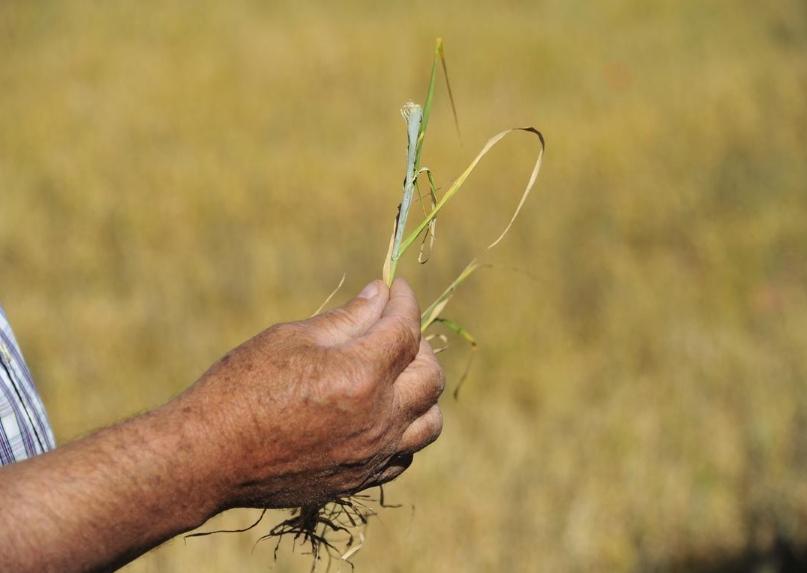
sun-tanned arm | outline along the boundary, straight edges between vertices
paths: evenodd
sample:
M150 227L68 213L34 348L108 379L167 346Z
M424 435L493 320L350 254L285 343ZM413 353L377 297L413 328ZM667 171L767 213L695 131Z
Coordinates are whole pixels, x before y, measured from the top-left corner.
M407 283L397 280L390 289L377 280L344 307L302 322L275 325L228 353L184 393L158 409L101 431L44 455L0 469L0 561L4 570L23 572L107 571L122 565L173 536L196 527L220 511L234 507L293 507L323 501L391 480L407 469L413 453L431 443L439 435L443 421L436 403L444 385L442 372L428 344L420 340L418 305Z

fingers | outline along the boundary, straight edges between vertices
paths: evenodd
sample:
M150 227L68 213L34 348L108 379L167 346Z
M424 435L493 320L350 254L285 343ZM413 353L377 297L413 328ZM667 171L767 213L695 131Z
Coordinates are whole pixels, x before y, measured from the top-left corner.
M313 332L319 343L328 346L341 344L366 333L381 318L390 295L390 291L383 281L375 280L370 283L353 299L341 307L334 309L311 318L305 322L312 327Z
M411 464L413 460L413 455L410 453L402 453L393 457L382 472L375 481L374 485L381 485L394 479L401 475Z
M435 441L441 433L443 425L442 414L438 406L435 405L422 416L418 418L405 430L398 447L399 453L393 456L381 472L369 483L363 485L362 489L373 487L384 484L400 476L412 463L414 453L424 448Z
M395 382L393 387L397 404L407 420L413 420L428 410L435 404L445 388L445 377L442 369L429 343L422 339L419 351L416 357L399 376Z
M436 440L439 436L442 430L443 424L443 418L439 407L435 404L423 415L410 424L403 434L398 449L401 453L414 453L424 448Z
M402 279L396 279L389 290L389 297L380 319L368 329L358 342L368 359L380 370L380 374L392 381L412 362L418 352L420 340L420 310L414 293L408 283Z

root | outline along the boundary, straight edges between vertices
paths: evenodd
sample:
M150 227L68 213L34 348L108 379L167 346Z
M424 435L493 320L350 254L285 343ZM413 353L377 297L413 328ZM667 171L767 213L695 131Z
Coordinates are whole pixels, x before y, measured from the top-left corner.
M377 498L366 494L359 494L349 497L339 498L326 503L306 506L293 510L291 517L274 526L267 534L258 539L256 543L270 539L276 539L274 552L275 560L283 539L291 537L293 549L300 545L307 548L306 552L312 556L311 572L315 571L319 563L326 559L328 570L334 559L348 563L353 570L353 564L348 560L362 547L364 540L364 531L370 518L376 515L376 511L369 505L377 502L383 508L383 489Z
M291 510L291 516L273 527L256 541L255 546L260 542L272 539L276 540L273 555L276 561L281 544L284 539L291 539L293 551L299 546L305 549L304 553L312 556L311 572L315 571L320 563L327 561L326 571L330 570L331 563L335 560L348 563L353 571L354 566L350 560L362 547L365 539L364 532L370 518L378 514L372 506L387 508L395 508L401 506L385 504L383 487L379 486L378 495L372 495L364 493L332 500L322 504L307 505ZM212 531L189 534L185 538L206 536L216 533L239 533L248 531L258 526L269 510L263 509L258 519L251 525L242 529Z

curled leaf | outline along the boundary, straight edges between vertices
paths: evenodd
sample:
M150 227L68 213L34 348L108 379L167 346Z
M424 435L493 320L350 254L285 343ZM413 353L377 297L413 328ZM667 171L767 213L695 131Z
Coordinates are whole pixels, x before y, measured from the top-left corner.
M457 193L480 162L492 148L509 134L520 131L530 133L537 137L539 145L537 157L526 186L520 197L518 204L506 227L494 241L486 249L491 249L499 243L509 231L523 206L536 181L542 165L545 143L543 135L535 127L524 127L522 128L513 128L500 132L488 140L474 159L465 170L448 188L431 211L407 237L393 255L393 262L405 253L443 208Z

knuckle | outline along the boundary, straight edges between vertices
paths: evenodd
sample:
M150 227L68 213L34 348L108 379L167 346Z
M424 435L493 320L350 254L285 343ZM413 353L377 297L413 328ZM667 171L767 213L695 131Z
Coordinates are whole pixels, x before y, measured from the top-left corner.
M375 394L375 385L365 379L358 379L348 383L347 395L350 400L361 405L371 401Z
M323 368L327 370L322 378L323 383L334 402L354 411L361 411L375 403L382 379L379 373L371 367L372 363L362 353L346 352L336 349L328 349Z
M440 398L444 391L446 387L446 377L444 371L440 367L438 370L436 389L436 398Z
M328 315L330 320L336 325L348 328L356 326L357 322L355 316L343 308L338 308L331 311Z
M276 337L291 333L292 329L291 323L278 323L271 326L265 330L265 334Z
M435 390L435 398L439 398L442 394L446 385L446 377L443 369L437 360L432 357L428 363L428 367L429 377L433 382Z
M421 335L419 326L413 321L401 317L396 320L395 325L396 345L399 349L404 357L410 362L414 359L418 352L420 347L420 341Z
M363 405L373 400L377 387L375 380L371 377L360 371L358 366L344 368L343 373L339 378L338 382L335 386L340 397L348 401L351 406L358 406Z
M430 416L429 425L430 434L429 435L432 441L436 440L441 434L444 426L444 421L442 413L439 408L435 408L434 414Z

